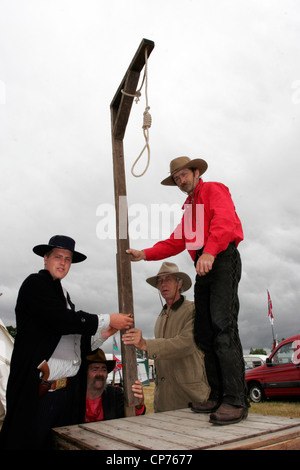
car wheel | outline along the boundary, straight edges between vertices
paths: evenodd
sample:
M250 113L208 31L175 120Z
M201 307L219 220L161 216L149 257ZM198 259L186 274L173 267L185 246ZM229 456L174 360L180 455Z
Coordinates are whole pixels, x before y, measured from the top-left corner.
M255 403L260 403L264 398L264 393L260 385L256 383L257 384L254 384L250 385L249 390L249 396L251 401Z

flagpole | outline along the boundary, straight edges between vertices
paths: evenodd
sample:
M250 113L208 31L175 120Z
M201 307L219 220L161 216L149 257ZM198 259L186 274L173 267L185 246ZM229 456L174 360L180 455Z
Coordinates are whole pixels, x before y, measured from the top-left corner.
M273 322L274 324L274 319L272 309L272 303L270 295L268 290L267 289L268 303L268 316L271 324L273 340L273 350L275 349L276 345L275 337L274 333Z
M273 351L275 349L276 345L275 336L274 335L274 331L273 324L271 325L272 329L273 341Z
M121 374L122 364L122 358L120 361L117 357L117 355L119 351L118 345L116 339L116 335L114 335L113 338L113 358L116 362L116 365L113 372L113 385L115 384L115 380L116 372L118 372L120 377L120 386L123 379Z
M117 346L115 335L113 337L113 342L112 347L113 351L112 352L113 358L114 360L114 355L115 355L114 351L116 348L116 350L118 349ZM116 367L115 367L113 371L113 376L112 383L113 387L115 385L115 381Z

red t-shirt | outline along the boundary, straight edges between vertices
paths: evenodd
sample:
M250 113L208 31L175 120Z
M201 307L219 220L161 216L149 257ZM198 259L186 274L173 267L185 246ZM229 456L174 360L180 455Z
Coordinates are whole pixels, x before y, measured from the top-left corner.
M104 420L104 417L102 403L102 398L100 395L100 397L94 400L87 398L86 399L86 405L85 422L91 422L100 421ZM144 408L144 404L143 407L140 409L135 408L135 412L136 416L141 415L143 414Z
M100 395L100 397L94 400L92 400L88 398L86 398L86 403L85 422L87 422L102 421L104 417L103 412L102 402L102 398Z

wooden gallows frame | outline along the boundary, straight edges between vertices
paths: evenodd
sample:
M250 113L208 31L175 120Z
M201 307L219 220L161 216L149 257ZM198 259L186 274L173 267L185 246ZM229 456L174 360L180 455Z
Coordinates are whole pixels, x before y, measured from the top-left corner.
M116 218L117 246L117 270L119 311L123 313L131 313L134 315L132 287L131 264L130 258L126 253L126 249L130 248L128 230L128 216L123 141L134 97L137 87L139 81L140 73L145 64L145 53L147 50L147 58L155 46L153 41L143 39L120 85L110 105L111 115L112 148L113 158L114 185ZM137 400L133 395L131 387L138 376L137 371L136 351L134 345L124 345L121 340L122 365L126 416L133 416L135 413L135 407ZM121 330L121 336L125 332Z

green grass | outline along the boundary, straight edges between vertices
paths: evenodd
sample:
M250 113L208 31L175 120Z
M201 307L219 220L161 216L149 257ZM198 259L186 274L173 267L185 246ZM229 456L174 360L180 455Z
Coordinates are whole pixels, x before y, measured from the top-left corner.
M288 398L283 398L279 399L278 398L274 399L267 399L266 401L259 403L251 403L251 407L249 410L250 413L253 413L265 415L269 415L285 417L296 418L300 418L300 401L298 397L298 401L292 398L286 399Z
M254 413L264 415L282 416L283 417L300 418L300 401L299 396L295 398L291 398L274 399L269 399L261 403L251 403L251 406L248 413ZM153 413L153 400L155 385L153 382L148 386L144 386L144 392L146 408L146 414Z

